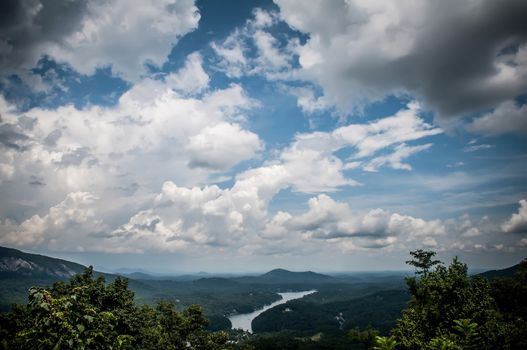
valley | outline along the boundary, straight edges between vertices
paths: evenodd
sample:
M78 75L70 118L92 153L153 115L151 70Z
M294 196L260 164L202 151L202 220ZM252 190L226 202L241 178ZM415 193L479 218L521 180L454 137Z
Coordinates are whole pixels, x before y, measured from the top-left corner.
M194 304L200 305L209 320L209 329L214 331L238 328L259 333L289 330L308 335L321 329L342 334L355 327L375 326L384 329L389 329L404 307L409 295L405 293L404 274L399 272L381 273L360 273L340 274L334 276L312 272L294 272L283 269L276 269L259 275L220 277L204 277L200 275L158 276L131 271L121 276L128 278L129 288L134 292L136 303L153 305L161 300L174 302L180 311ZM83 271L84 266L58 259L27 253L12 249L0 248L0 278L2 282L0 288L0 310L7 311L13 303L26 303L28 289L34 285L49 286L58 281L66 281L68 276L57 273L67 267L74 273ZM112 282L119 274L97 273ZM18 265L9 270L6 262L17 259ZM345 315L344 320L339 320L339 315ZM283 313L288 308L292 311ZM388 291L389 298L384 295Z

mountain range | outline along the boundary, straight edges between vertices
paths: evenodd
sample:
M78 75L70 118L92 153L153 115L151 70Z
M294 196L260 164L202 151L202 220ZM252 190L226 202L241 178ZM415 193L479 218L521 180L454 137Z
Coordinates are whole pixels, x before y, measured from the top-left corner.
M36 254L26 253L12 248L0 247L0 278L21 276L25 277L56 278L60 279L68 278L85 270L85 266L80 264L64 260ZM334 279L330 276L310 271L298 272L289 271L284 269L275 269L261 275L253 276L231 277L224 277L210 276L204 273L193 275L169 276L152 274L146 271L138 271L127 269L119 269L117 274L131 279L142 280L147 280L154 279L161 280L194 281L200 284L215 283L255 283L259 284L304 283L321 283L328 282Z
M264 284L330 283L336 281L336 277L310 271L295 272L280 268L274 269L264 274L252 276L228 277L215 276L204 273L183 275L179 276L157 275L144 270L135 270L123 268L118 270L116 274L104 274L108 276L120 275L134 280L148 280L153 279L160 280L193 281L202 284L217 282L221 283L222 280L229 280L230 282ZM0 278L21 277L26 277L58 279L65 279L84 271L85 266L74 262L42 255L23 252L14 248L0 247ZM519 264L507 268L483 272L478 275L488 278L505 277L511 277L518 270Z

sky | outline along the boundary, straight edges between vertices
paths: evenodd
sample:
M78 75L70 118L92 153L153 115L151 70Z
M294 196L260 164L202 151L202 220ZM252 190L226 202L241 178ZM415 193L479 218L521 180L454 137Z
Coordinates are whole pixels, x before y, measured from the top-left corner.
M279 267L295 270L336 271L401 270L410 250L431 249L447 262L456 255L473 267L500 268L516 264L527 256L527 4L522 0L346 0L325 1L103 0L8 0L0 3L0 245L63 258L109 270L125 267L168 273L191 272L257 272Z

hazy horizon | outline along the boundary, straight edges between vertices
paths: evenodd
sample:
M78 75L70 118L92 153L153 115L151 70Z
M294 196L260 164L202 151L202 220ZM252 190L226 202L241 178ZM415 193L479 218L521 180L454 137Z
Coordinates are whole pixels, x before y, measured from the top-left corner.
M150 269L143 266L126 266L116 265L111 267L97 264L83 259L77 259L79 255L63 253L52 253L44 254L38 251L23 250L24 252L32 254L39 254L78 263L87 266L93 266L95 270L106 273L126 273L141 272L157 276L164 276L197 275L201 274L214 276L217 275L241 275L245 274L254 275L262 274L277 269L283 269L294 272L303 272L310 271L323 274L330 274L334 275L343 274L379 273L400 274L413 274L415 270L406 264L401 266L401 268L355 269L351 268L338 270L334 269L308 269L303 266L298 266L295 268L289 268L285 265L281 265L271 266L253 269L238 269L228 270L222 269L218 270L210 269L192 269L182 270L150 267ZM474 266L470 265L468 270L476 273L489 270L507 268L513 265L483 266ZM447 265L452 261L449 260L442 260L443 263Z
M456 255L473 268L505 268L527 257L527 29L525 1L365 1L233 0L93 1L75 0L60 4L24 0L3 6L0 38L0 245L113 269L131 266L157 271L257 272L279 267L299 271L360 271L405 270L410 250L433 249L446 264Z

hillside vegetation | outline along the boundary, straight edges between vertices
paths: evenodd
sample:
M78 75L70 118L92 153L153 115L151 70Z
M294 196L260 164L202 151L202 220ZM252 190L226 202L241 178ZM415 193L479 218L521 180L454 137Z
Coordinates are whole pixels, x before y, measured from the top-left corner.
M68 283L56 282L51 289L33 288L29 290L29 301L27 305L17 306L9 313L0 316L0 346L4 349L190 349L221 349L228 339L226 333L211 333L206 330L207 322L200 307L194 306L182 311L176 311L175 304L168 302L159 302L155 307L135 305L133 292L128 289L127 279L118 278L106 285L103 277L94 278L93 269L88 267L83 274L74 276Z

